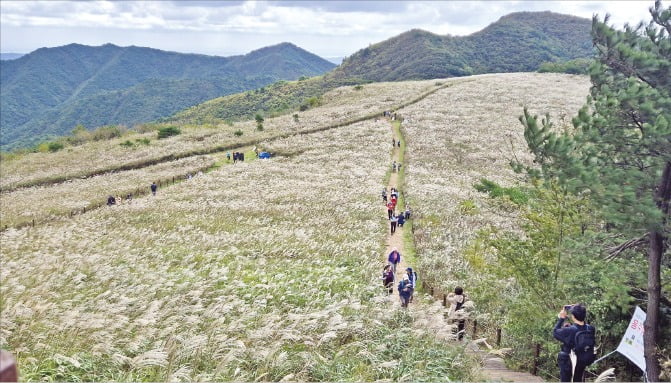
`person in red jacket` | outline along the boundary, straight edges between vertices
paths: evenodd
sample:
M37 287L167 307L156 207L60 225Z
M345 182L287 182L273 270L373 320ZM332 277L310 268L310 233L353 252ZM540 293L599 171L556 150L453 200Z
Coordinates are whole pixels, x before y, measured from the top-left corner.
M388 214L388 218L390 221L393 214L395 206L395 204L390 201L391 202L388 202L386 206L387 206Z

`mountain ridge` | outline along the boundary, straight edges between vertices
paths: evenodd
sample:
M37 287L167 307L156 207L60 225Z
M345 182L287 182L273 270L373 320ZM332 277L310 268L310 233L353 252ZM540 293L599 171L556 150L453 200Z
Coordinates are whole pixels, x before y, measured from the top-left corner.
M46 137L66 134L77 125L85 122L88 128L111 124L132 124L150 121L215 97L261 87L279 80L317 75L332 69L335 65L290 43L283 43L255 50L243 55L225 57L196 54L186 54L136 46L122 47L110 44L94 47L74 43L54 48L41 48L17 59L2 62L1 88L3 113L0 119L2 134L0 144L5 147L10 143L22 140L32 143ZM144 105L145 110L120 112L116 108L120 104L133 105ZM150 80L157 91L152 95L148 94L141 84ZM78 111L84 115L76 116L72 111ZM161 92L168 89L173 93L167 94ZM149 96L149 100L139 98ZM175 87L181 83L183 88ZM89 107L96 112L88 111Z

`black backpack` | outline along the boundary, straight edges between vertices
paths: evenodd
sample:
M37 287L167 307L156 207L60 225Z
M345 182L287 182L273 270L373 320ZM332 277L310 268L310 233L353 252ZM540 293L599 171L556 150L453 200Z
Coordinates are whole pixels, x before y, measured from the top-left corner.
M593 363L595 359L595 328L589 325L585 325L584 328L578 328L578 331L574 334L573 351L575 352L577 359L587 365L589 365Z

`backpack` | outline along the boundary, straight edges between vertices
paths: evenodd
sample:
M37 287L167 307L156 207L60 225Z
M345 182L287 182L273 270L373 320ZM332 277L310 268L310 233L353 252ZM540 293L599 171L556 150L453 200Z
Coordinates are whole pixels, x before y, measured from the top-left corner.
M573 350L575 353L578 360L582 362L587 366L593 363L595 359L595 328L589 325L585 325L583 329L578 328L578 331L574 334Z

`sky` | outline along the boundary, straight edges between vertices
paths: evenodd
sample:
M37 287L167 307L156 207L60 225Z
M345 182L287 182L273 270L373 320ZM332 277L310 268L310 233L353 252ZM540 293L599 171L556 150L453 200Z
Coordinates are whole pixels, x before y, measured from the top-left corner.
M0 0L0 52L27 53L42 47L54 47L75 43L97 46L109 43L121 46L139 46L179 52L223 56L244 54L256 49L284 42L290 42L310 52L325 58L339 58L351 55L360 49L416 28L442 35L467 35L480 30L507 14L520 11L549 11L589 18L595 13L601 17L610 13L610 24L620 27L626 23L633 25L651 20L648 8L654 5L654 1L427 1L231 1L202 0L182 1L54 1Z

